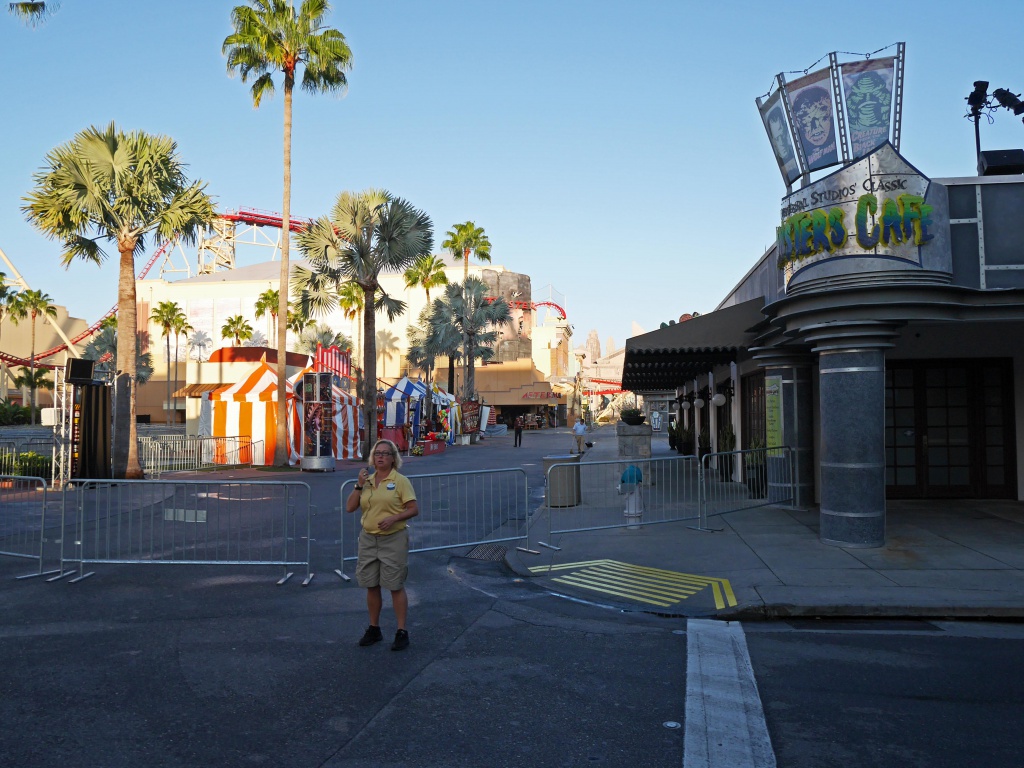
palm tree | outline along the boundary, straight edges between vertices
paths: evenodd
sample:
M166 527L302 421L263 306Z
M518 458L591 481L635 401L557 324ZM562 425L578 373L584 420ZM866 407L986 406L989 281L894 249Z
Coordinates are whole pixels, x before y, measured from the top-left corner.
M178 376L179 340L181 335L185 335L187 340L187 335L195 330L187 320L186 314L182 313L179 317L175 318L175 322L172 326L175 338L174 382L174 392L177 392ZM173 397L172 409L176 419L177 410L176 405L177 397Z
M56 307L51 303L52 297L38 290L27 290L16 294L9 308L10 317L16 325L26 318L30 318L31 324L30 368L32 378L35 374L35 356L36 320L40 314L45 317L56 318L57 314ZM31 388L31 394L32 424L35 425L35 389Z
M293 302L289 307L287 322L288 330L295 334L300 334L312 325L314 322L300 302Z
M116 321L112 323L105 322L93 336L83 352L83 358L97 361L96 372L101 373L109 369L111 364L116 358L119 350L116 318L110 318ZM136 380L140 386L147 383L153 372L152 356L149 352L142 353L142 339L139 335L135 335L136 356L135 354Z
M384 190L368 190L357 194L346 192L340 194L329 219L323 216L297 235L297 242L313 269L299 268L293 280L302 290L304 304L313 308L315 314L328 313L338 306L340 290L346 282L355 282L363 291L363 367L362 396L368 446L376 439L376 353L375 348L376 312L383 310L392 321L405 311L405 303L388 296L380 287L379 274L403 272L421 255L430 252L433 241L433 225L428 215L401 198L393 198Z
M426 254L419 257L414 265L404 273L405 283L408 288L422 287L426 295L426 304L430 306L430 289L448 284L448 279L446 275L443 260L436 255Z
M469 258L472 253L478 261L491 262L491 244L483 228L476 226L474 222L468 221L461 224L454 225L453 229L447 232L447 239L442 243L442 247L449 250L456 261L462 260L464 267L464 282L468 277Z
M52 380L48 378L49 372L47 368L34 369L22 367L20 372L14 379L14 383L17 388L28 388L31 394L30 400L31 404L31 423L34 424L35 414L36 390L40 388L50 390L54 389Z
M47 2L38 0L30 2L11 2L8 4L10 13L23 21L28 25L34 27L41 23L51 14L59 8L59 3L54 0Z
M387 359L393 357L395 353L399 351L398 343L399 339L388 329L384 328L376 332L375 343L376 349L381 361L381 378L386 378L386 363Z
M63 241L62 263L66 268L78 257L99 265L106 256L98 241L107 240L115 243L120 256L117 317L120 331L118 338L114 443L112 453L114 477L143 478L137 447L135 387L137 308L136 300L135 257L145 252L147 234L158 243L177 239L190 245L214 215L213 205L201 182L188 183L174 140L137 131L123 133L112 123L105 129L90 127L47 155L47 166L35 176L36 187L27 197L23 210L30 222L50 238Z
M2 331L2 324L4 319L10 315L10 308L17 295L17 291L13 290L6 282L6 274L0 271L0 331Z
M252 337L253 331L251 324L240 315L236 315L228 318L221 329L221 334L222 338L233 338L234 342L233 346L239 346L243 340L247 340Z
M276 289L269 288L258 296L255 305L255 318L260 319L269 314L271 320L271 324L276 331L278 310L280 301L280 292Z
M487 360L493 356L493 345L500 337L494 327L509 324L512 319L510 308L503 298L492 299L487 295L488 287L478 278L469 278L465 283L448 285L443 297L435 301L430 320L432 329L450 326L460 334L463 340L462 358L467 370L463 395L468 400L475 392L475 377L474 360L479 359Z
M351 67L351 52L340 31L324 27L324 18L330 9L327 0L302 0L297 12L289 0L250 0L249 5L236 6L230 14L234 32L223 41L222 52L227 55L228 75L238 72L244 84L253 76L251 91L254 107L258 108L264 96L274 93L273 73L283 72L284 100L283 149L282 254L279 283L279 296L277 324L278 372L277 433L274 465L287 467L286 366L286 345L288 300L291 182L292 101L297 72L302 67L302 89L312 93L343 93L347 85L346 73Z
M294 351L311 356L315 355L318 347L328 348L335 346L342 350L351 349L351 340L343 334L336 332L324 323L318 323L302 331L294 347Z
M187 340L187 344L189 351L189 357L200 362L205 361L209 356L209 350L213 346L213 342L209 335L205 331L199 330L195 330L192 335Z
M171 422L171 403L172 395L170 369L170 338L171 332L179 322L185 322L185 316L181 308L176 302L168 301L161 301L151 314L150 319L160 327L165 338L167 371L166 381L167 385L167 399L166 422L169 426Z

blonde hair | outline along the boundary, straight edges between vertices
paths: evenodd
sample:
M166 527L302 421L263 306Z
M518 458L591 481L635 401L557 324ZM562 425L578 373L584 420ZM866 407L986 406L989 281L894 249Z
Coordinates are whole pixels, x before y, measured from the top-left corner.
M374 469L374 459L373 454L379 445L386 445L391 449L393 461L393 466L396 471L402 467L402 458L399 450L396 444L390 440L386 439L378 439L371 450L367 462L369 468Z

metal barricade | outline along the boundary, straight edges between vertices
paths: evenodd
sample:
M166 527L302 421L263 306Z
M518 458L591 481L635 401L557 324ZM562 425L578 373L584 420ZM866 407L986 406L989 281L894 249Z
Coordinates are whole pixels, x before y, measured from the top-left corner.
M48 495L46 481L40 477L0 475L0 555L36 560L37 568L35 572L17 578L26 578L47 575L56 571L44 571L44 563L47 556L46 545L59 539L59 516L48 506L53 497ZM57 553L53 552L49 555L56 561Z
M73 545L62 548L62 575L78 567L76 582L93 574L85 572L85 564L270 565L283 567L285 574L278 584L282 584L293 575L288 568L306 566L305 586L313 579L310 564L312 506L309 485L299 482L254 481L245 482L81 480L70 483L64 490L66 522L74 521Z
M702 484L701 527L706 529L708 517L741 510L773 505L793 504L796 497L793 452L789 446L752 449L709 454L703 457L701 463Z
M549 467L546 474L546 504L549 540L538 544L553 549L559 549L550 542L551 535L558 534L700 519L699 459L695 456L678 456L667 458L586 462L577 464L557 463ZM566 495L550 491L574 485L579 488L579 498L560 499Z
M501 469L416 475L405 476L412 482L420 513L410 521L410 552L421 552L525 540L525 549L529 550L528 521L530 513L527 474L522 468ZM354 561L357 557L358 534L361 529L361 515L358 510L352 513L345 513L345 503L356 481L348 480L340 487L340 564L336 572L343 580L349 580L344 572L345 560Z
M159 478L164 472L193 472L218 467L260 465L264 463L264 441L254 441L248 436L207 437L172 435L141 437L139 443L140 464L148 477Z

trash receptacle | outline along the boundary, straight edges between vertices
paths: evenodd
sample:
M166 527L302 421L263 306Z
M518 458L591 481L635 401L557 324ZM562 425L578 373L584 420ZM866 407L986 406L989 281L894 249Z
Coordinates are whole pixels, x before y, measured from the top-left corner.
M547 503L549 507L568 507L580 505L581 499L580 472L579 464L580 456L573 454L548 456L543 457L545 481L548 485L546 491ZM561 464L574 465L568 469L557 469L549 473L551 467Z

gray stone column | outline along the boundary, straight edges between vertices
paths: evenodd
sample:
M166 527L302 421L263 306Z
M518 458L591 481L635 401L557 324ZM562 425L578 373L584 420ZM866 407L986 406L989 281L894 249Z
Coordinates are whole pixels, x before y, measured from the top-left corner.
M794 507L803 508L813 507L814 502L814 433L811 370L814 359L809 351L802 353L798 350L764 348L754 351L754 358L765 371L765 377L782 377L782 415L783 445L789 447L792 452L789 456L773 456L768 459L781 466L770 468L769 480L776 483L783 478L789 478L791 471L795 485ZM788 489L769 487L769 498L783 494L788 495Z
M820 452L820 539L823 543L846 547L882 547L885 542L885 516L884 393L885 349L892 346L891 340L896 333L892 326L872 323L824 324L808 336L819 356Z

